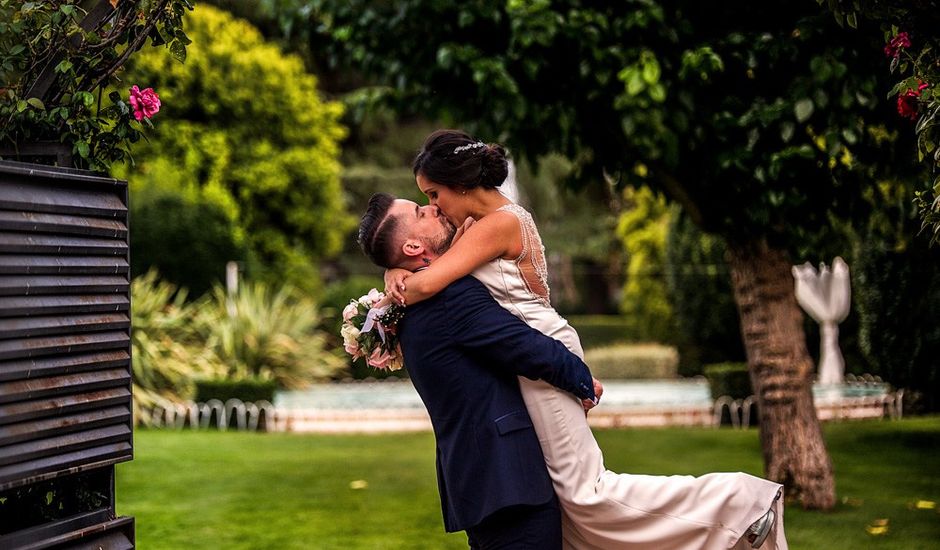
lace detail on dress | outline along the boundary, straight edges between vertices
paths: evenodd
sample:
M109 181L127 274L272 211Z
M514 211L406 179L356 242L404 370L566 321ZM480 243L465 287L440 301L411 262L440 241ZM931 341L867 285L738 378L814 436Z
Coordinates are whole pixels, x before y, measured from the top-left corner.
M550 292L548 284L548 274L545 256L545 250L539 234L531 214L522 207L510 202L497 210L510 212L516 216L519 221L522 235L522 252L514 261L518 266L524 282L529 292L536 297L547 306L550 305Z

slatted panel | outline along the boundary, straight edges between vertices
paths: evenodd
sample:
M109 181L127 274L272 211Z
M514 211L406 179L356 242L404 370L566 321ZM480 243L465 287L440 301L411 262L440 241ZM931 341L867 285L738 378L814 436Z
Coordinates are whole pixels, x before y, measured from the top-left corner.
M24 164L0 162L0 490L131 459L132 451L128 234L125 183L76 171L54 169L24 170Z

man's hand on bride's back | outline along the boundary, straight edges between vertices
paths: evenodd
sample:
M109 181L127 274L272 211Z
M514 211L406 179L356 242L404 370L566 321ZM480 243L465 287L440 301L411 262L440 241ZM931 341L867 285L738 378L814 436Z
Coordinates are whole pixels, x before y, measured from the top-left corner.
M386 270L384 275L385 289L385 295L391 297L395 304L406 305L403 293L405 289L405 280L414 273L405 269L395 268Z
M451 242L452 245L458 241L465 233L467 229L468 229L474 224L476 220L471 217L467 217L461 226L457 229Z

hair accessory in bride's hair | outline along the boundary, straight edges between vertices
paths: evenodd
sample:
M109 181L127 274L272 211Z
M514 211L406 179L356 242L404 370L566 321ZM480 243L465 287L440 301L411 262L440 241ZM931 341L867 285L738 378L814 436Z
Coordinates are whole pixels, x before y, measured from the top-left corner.
M474 149L479 148L486 147L486 144L482 142L476 142L471 144L455 147L452 154L456 154L466 150Z

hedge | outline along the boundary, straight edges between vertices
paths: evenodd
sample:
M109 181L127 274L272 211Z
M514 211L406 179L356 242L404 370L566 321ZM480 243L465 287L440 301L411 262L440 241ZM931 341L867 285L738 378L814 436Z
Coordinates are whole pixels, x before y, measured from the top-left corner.
M585 352L585 360L594 376L602 380L607 379L629 379L633 378L648 379L675 378L677 374L678 362L678 353L674 347L652 344L620 344L590 349Z
M637 342L643 340L632 329L631 322L626 317L618 315L574 315L566 317L568 321L577 331L584 350L618 343Z
M709 383L712 399L716 399L722 396L729 396L734 399L743 399L753 394L747 363L728 363L706 364L702 370Z
M244 402L256 402L264 400L273 403L275 391L277 387L275 381L262 379L204 379L195 381L195 401L204 403L211 399L217 399L224 402L232 398L236 398Z

